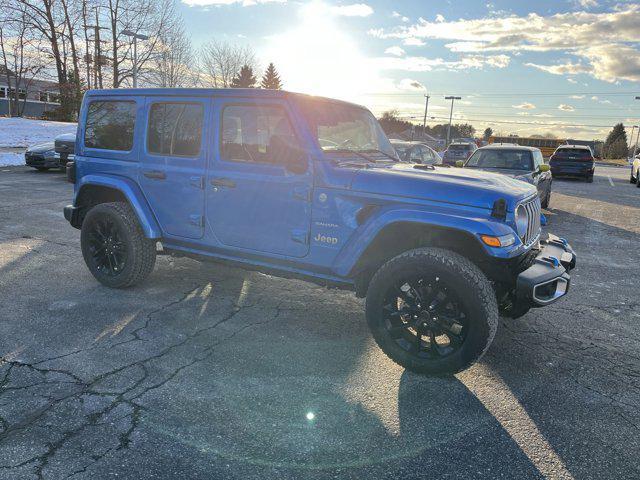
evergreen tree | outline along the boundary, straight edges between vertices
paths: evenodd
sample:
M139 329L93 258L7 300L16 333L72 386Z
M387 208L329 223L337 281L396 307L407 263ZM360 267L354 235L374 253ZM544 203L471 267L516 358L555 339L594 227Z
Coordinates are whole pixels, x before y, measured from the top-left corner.
M256 77L254 76L252 68L248 65L244 65L240 70L240 72L232 79L231 86L233 88L254 88L257 81Z
M604 152L607 158L622 158L626 157L627 147L627 136L623 123L617 123L608 135L604 147Z
M270 63L262 78L261 83L261 88L266 89L282 90L282 83L273 63Z
M485 141L488 141L491 136L493 135L493 131L491 127L487 127L484 132L483 137Z

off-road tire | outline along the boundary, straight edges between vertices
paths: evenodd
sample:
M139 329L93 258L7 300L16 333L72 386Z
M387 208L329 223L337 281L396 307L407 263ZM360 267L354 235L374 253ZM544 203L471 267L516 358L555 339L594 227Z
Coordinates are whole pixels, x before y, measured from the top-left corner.
M637 188L640 188L640 178L637 178L636 185ZM640 171L639 169L638 174L640 177Z
M637 180L633 175L633 173L631 173L630 176L630 182L631 184L635 184Z
M456 253L440 248L419 248L402 253L386 262L373 277L369 286L366 298L366 316L369 327L376 342L386 355L399 365L416 373L430 375L449 375L464 370L480 359L488 349L496 333L499 316L495 293L489 281L479 268L466 258ZM400 347L387 330L383 310L384 297L389 289L408 276L424 273L437 274L439 279L458 296L469 315L469 326L462 346L452 354L441 358L427 359L417 357Z
M548 209L550 203L551 195L551 191L549 188L549 190L545 196L544 200L541 203L541 207L545 209Z
M88 211L83 221L81 231L81 248L85 262L91 273L100 283L112 288L126 288L142 282L153 270L156 258L156 251L155 242L146 238L140 226L136 215L128 203L122 202L113 202L96 205ZM119 230L126 253L126 260L124 266L120 272L113 276L107 275L97 267L90 248L89 239L90 232L95 222L106 219L114 222Z

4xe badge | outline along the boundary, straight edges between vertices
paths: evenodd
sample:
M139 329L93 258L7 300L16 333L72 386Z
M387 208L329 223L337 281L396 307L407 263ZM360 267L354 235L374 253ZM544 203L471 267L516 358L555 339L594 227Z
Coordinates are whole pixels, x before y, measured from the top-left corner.
M318 233L314 238L315 241L332 245L334 245L338 243L338 238L329 236L321 235L323 234Z

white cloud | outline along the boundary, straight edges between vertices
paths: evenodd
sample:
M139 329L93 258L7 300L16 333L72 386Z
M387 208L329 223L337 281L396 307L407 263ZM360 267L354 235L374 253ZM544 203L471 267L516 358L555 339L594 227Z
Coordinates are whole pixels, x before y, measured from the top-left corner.
M408 79L402 79L399 83L399 88L403 90L418 90L422 91L426 90L426 88L423 84L416 80L410 79L406 78Z
M527 110L534 109L537 107L533 104L528 102L523 102L523 103L516 105L512 105L512 107L518 109L522 109Z
M575 79L571 78L567 78L567 81L570 83L574 84L578 83Z
M336 6L331 7L331 11L336 15L352 17L366 17L374 13L374 11L372 7L366 4L362 3L355 4Z
M568 98L575 99L584 99L585 97L585 95L572 95Z
M441 58L430 58L418 56L410 56L401 58L393 57L384 57L374 60L381 70L397 70L417 72L431 71L435 69L453 71L457 70L480 69L487 65L496 68L504 68L508 63L508 56L506 61L499 55L494 56L473 55L461 57L459 60L445 60Z
M573 106L565 104L560 104L559 106L558 104L558 109L563 111L572 112L576 109Z
M423 46L427 44L423 41L417 38L412 37L408 37L403 40L403 44L407 46Z
M586 9L591 8L598 6L598 2L595 0L576 0L577 5L581 7Z
M242 6L253 6L258 4L277 3L286 3L288 0L182 0L182 2L188 6L220 6L238 4Z
M396 56L403 56L405 53L404 49L398 46L394 46L387 48L385 51L386 54L388 54Z
M590 72L591 68L582 64L566 63L562 64L550 65L541 65L533 63L525 63L524 65L538 69L551 74L558 75L573 75L582 73L586 73Z
M640 30L637 19L640 15L640 4L636 3L619 4L610 12L577 11L544 16L534 13L523 16L514 15L452 21L447 21L439 14L433 22L420 18L415 24L375 30L375 35L381 38L450 40L446 47L452 51L461 53L514 52L528 51L533 52L557 51L576 57L579 61L566 61L562 64L554 65L526 64L531 67L556 75L587 74L604 81L613 82L621 80L640 82ZM593 5L593 1L587 1L588 5Z
M397 18L398 18L403 22L409 22L410 19L408 17L404 16L398 12L397 11L393 11L392 13L392 17Z

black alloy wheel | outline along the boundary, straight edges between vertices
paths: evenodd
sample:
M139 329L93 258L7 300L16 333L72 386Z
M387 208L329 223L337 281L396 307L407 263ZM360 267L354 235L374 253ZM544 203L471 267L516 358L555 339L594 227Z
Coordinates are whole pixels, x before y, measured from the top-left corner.
M96 270L110 277L118 276L125 268L127 260L127 253L123 239L124 234L116 223L110 218L105 216L93 222L88 231L89 249L94 266Z
M437 275L409 278L390 288L383 302L383 315L385 319L385 327L388 333L401 348L414 357L421 359L439 359L456 353L463 345L465 341L469 318L456 294L443 284Z

